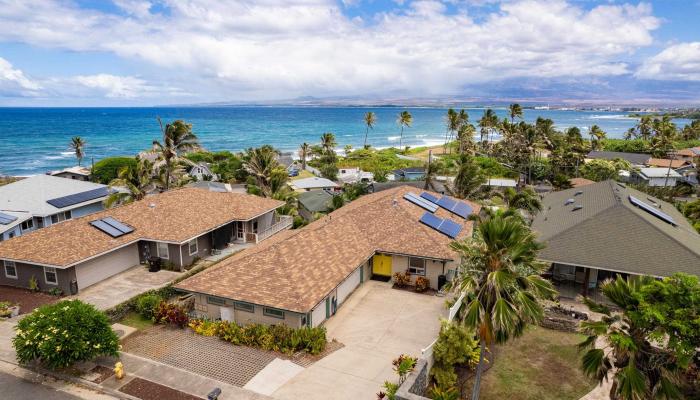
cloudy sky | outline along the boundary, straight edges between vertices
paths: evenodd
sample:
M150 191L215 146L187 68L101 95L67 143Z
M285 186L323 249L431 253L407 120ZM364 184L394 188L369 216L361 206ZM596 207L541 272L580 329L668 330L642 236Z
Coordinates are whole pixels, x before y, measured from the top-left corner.
M280 100L308 96L323 98L397 99L449 97L484 99L523 99L638 103L700 104L700 0L610 1L578 0L447 0L340 0L72 0L0 0L0 105L59 106L186 104L207 102Z

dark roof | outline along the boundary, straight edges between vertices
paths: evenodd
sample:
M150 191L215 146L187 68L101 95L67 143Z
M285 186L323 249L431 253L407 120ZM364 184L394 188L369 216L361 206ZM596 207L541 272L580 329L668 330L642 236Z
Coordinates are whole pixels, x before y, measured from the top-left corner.
M188 187L192 187L204 189L214 192L220 192L224 193L230 191L226 188L226 184L222 182L204 181L198 181L187 184Z
M425 173L425 168L419 167L411 167L409 168L405 168L394 170L393 173L402 175L406 173Z
M311 212L324 212L328 211L333 195L324 190L311 190L313 191L304 192L299 194L298 199L299 204L307 210Z
M639 153L615 152L611 151L592 151L585 157L591 159L603 159L608 160L621 159L626 160L633 164L640 165L644 165L651 157L649 154Z
M565 264L584 266L613 271L656 276L668 276L678 272L700 275L700 236L682 215L671 204L612 181L605 181L590 185L551 193L543 199L543 211L536 216L532 226L546 246L539 254L543 260ZM660 211L674 219L675 226L633 204L630 195L650 206L656 212ZM566 205L568 199L574 199L573 203Z
M420 189L424 189L425 185L425 180L419 180L417 181L401 181L379 182L375 182L369 185L368 190L373 193L395 188L401 186L409 186L414 187ZM443 194L448 194L444 183L433 180L431 190L438 193Z

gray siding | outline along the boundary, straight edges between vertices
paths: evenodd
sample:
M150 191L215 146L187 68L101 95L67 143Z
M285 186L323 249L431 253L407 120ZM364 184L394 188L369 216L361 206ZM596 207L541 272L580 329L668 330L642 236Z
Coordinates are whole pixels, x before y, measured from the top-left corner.
M4 285L28 288L30 279L33 275L37 281L41 291L48 291L55 287L59 287L66 294L70 294L70 281L75 279L75 271L73 266L66 269L56 269L58 285L47 284L45 280L43 267L41 266L23 263L16 263L16 266L18 278L16 279L5 277L4 263L0 260L0 285Z
M195 258L201 258L209 256L211 253L211 233L208 233L197 238L198 246L198 251L196 254L192 255L189 254L189 249L188 244L181 245L182 257L182 263L181 265L178 258L176 265L183 267L189 266L193 263Z
M226 303L222 306L232 308L233 315L236 323L240 325L244 325L252 323L257 323L269 325L278 325L283 324L293 328L297 328L301 327L301 317L305 314L300 314L288 311L285 311L284 319L272 317L265 315L263 311L265 307L258 305L254 305L254 313L233 309L234 301L229 299L221 299ZM221 318L220 309L221 305L209 304L207 300L208 295L200 294L195 294L195 310L200 314L204 315L209 319L216 320Z
M100 211L104 209L103 202L98 202L90 204L71 210L73 219L75 218L95 213Z

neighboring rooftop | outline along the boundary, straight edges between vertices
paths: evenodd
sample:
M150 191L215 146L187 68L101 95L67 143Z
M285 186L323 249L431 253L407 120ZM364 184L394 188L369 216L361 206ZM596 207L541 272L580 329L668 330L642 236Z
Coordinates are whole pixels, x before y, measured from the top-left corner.
M517 185L517 181L513 179L501 178L489 178L482 186L505 187L510 187L515 188Z
M324 212L328 211L330 205L333 197L334 196L325 190L313 190L299 194L298 199L299 204L303 206L307 210L311 212Z
M440 260L455 260L457 256L450 247L451 238L418 221L427 211L403 198L405 194L413 193L418 197L423 191L405 185L400 187L364 196L301 229L283 232L253 248L247 249L178 284L176 288L193 292L202 293L303 313L310 311L325 296L354 270L377 252L415 256ZM463 239L471 236L473 222L456 216L440 207L433 216L450 220L462 227L457 239ZM479 212L479 205L467 202L475 213ZM440 197L436 192L430 194Z
M572 187L576 188L593 184L597 183L596 182L585 178L576 177L578 178L571 178L569 181Z
M532 228L547 246L540 252L540 257L547 261L628 273L668 276L676 272L682 272L700 275L700 236L673 205L613 181L605 181L590 185L551 193L543 198L543 210L533 220Z
M146 199L49 226L0 243L0 258L59 267L67 267L84 260L107 252L142 239L180 244L234 220L248 220L284 205L281 201L249 195L233 193L220 193L194 188L183 188L147 197ZM89 222L110 217L134 228L134 232L115 238L111 237L92 226Z
M65 173L70 173L78 175L89 176L91 175L91 171L89 168L82 166L72 166L74 167L70 167L60 170L52 171L48 174L53 176Z
M610 160L621 159L626 160L635 165L644 165L651 157L649 154L639 153L615 152L611 151L592 151L587 154L586 158L591 159L601 159Z
M674 170L667 167L665 168L655 167L653 168L641 168L639 171L641 175L647 178L664 178L667 176L670 178L683 178L680 174Z
M656 158L651 158L647 161L647 165L654 167L668 168L669 164L673 170L679 168L692 164L689 162L684 160L676 159L676 160Z
M373 193L379 192L396 188L402 186L408 186L413 187L419 189L424 189L426 182L423 180L416 181L399 181L377 182L373 182L368 186L368 190ZM434 180L431 182L429 190L442 194L449 194L445 186L445 183Z
M291 181L290 184L293 188L298 189L312 189L319 188L336 187L340 187L336 183L328 179L319 177L311 177L309 178L304 178Z
M188 184L185 186L190 187L205 189L214 192L218 192L223 193L232 191L231 185L223 182L203 181L197 181Z

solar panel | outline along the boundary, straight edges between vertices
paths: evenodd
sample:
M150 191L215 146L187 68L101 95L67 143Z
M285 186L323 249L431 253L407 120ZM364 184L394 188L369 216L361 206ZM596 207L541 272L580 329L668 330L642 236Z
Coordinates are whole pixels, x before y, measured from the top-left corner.
M442 207L450 211L456 206L457 202L449 197L448 196L444 196L438 200L437 204Z
M103 221L101 220L98 220L90 222L91 225L115 238L122 236L124 233Z
M410 192L404 195L404 199L405 199L433 213L437 210L438 206L428 201L423 198L417 196L413 193Z
M427 212L422 215L419 221L427 225L432 228L437 230L442 222L445 221L441 218L437 217Z
M424 224L452 238L456 238L461 231L462 226L448 219L443 219L436 216L426 211L419 221Z
M11 223L18 219L16 217L8 214L2 213L0 211L0 224L6 225Z
M109 187L103 187L95 189L70 195L53 199L47 200L47 203L57 208L64 208L73 205L96 199L108 195L110 191Z
M452 212L461 217L467 219L470 214L472 213L472 209L470 206L463 202L458 202L456 206Z
M437 203L438 202L438 198L435 196L427 192L424 192L419 196L433 203Z
M472 212L472 208L467 204L463 202L455 200L447 196L444 196L438 200L437 203L439 206L453 213L454 214L466 219Z
M654 207L649 205L633 196L629 194L629 199L632 204L640 208L674 226L678 225L673 218L669 215L661 211Z
M107 217L100 220L120 231L124 234L126 234L134 231L134 228L123 223L111 217Z

